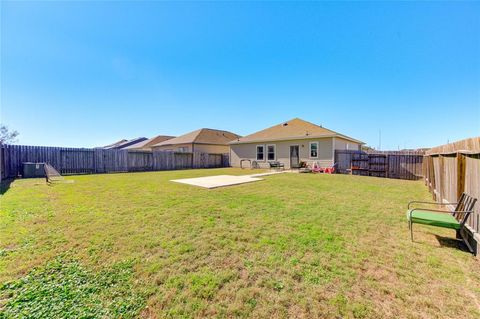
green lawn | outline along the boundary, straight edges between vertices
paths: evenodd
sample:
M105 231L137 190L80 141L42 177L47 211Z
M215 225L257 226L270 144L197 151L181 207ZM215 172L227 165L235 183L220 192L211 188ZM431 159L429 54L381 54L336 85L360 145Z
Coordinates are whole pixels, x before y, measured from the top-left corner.
M416 242L411 243L405 217L406 204L411 199L430 200L426 187L420 182L342 175L285 174L269 176L259 182L211 190L169 182L170 179L223 174L247 174L251 172L234 169L212 169L140 173L73 176L74 183L46 186L42 179L16 180L1 198L0 232L0 318L20 317L43 318L62 317L107 318L114 317L179 318L205 317L296 318L480 318L480 262L453 242L454 231L415 225Z

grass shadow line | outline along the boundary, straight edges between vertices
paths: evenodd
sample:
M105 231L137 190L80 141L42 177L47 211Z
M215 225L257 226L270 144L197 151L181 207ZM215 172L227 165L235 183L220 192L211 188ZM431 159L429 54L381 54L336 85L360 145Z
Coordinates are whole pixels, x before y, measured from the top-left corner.
M15 180L11 178L12 179L6 179L0 182L0 195L4 195L10 188L10 184Z
M464 252L470 253L469 249L463 241L455 238L441 236L436 234L433 236L435 236L441 247L453 248L458 249Z

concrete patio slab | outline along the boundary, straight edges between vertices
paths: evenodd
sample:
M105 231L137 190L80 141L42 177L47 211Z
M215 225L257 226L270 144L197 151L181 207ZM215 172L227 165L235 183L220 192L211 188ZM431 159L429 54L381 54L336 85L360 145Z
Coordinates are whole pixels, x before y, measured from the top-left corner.
M262 178L254 177L250 175L235 176L231 175L218 175L216 176L209 176L205 177L193 178L182 179L170 180L173 182L181 183L190 185L202 187L210 189L221 187L236 185L263 180Z

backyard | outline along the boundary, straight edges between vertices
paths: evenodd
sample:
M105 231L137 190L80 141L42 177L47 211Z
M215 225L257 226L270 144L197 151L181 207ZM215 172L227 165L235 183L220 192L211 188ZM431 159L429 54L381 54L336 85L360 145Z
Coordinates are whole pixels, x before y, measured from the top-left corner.
M174 179L223 174L249 174L239 169L219 169L71 176L75 183L47 186L43 179L16 180L2 191L0 218L0 318L104 317L191 318L199 317L314 318L478 318L480 314L480 263L454 240L455 231L414 225L415 242L411 242L405 216L406 206L409 200L432 200L422 181L409 181L345 175L283 174L268 176L263 181L211 190L170 182Z

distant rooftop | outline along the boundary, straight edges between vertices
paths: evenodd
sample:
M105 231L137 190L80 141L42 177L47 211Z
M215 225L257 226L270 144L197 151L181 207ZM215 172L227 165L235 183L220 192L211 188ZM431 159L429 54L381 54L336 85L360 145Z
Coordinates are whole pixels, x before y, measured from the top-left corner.
M255 142L269 141L282 140L297 139L329 137L340 137L360 144L364 144L364 142L355 139L318 125L312 123L298 118L293 119L246 136L230 142L230 144L237 144Z
M140 137L129 140L122 140L118 142L102 147L105 149L122 149L134 144L147 140L147 138L145 137Z
M163 142L170 139L175 138L174 136L159 135L154 137L153 137L128 146L123 148L124 149L143 149L150 148L156 144Z
M236 139L240 137L240 136L231 132L227 131L206 128L202 128L188 133L175 138L170 139L162 142L153 146L163 146L181 144L209 144L226 145L231 141Z

